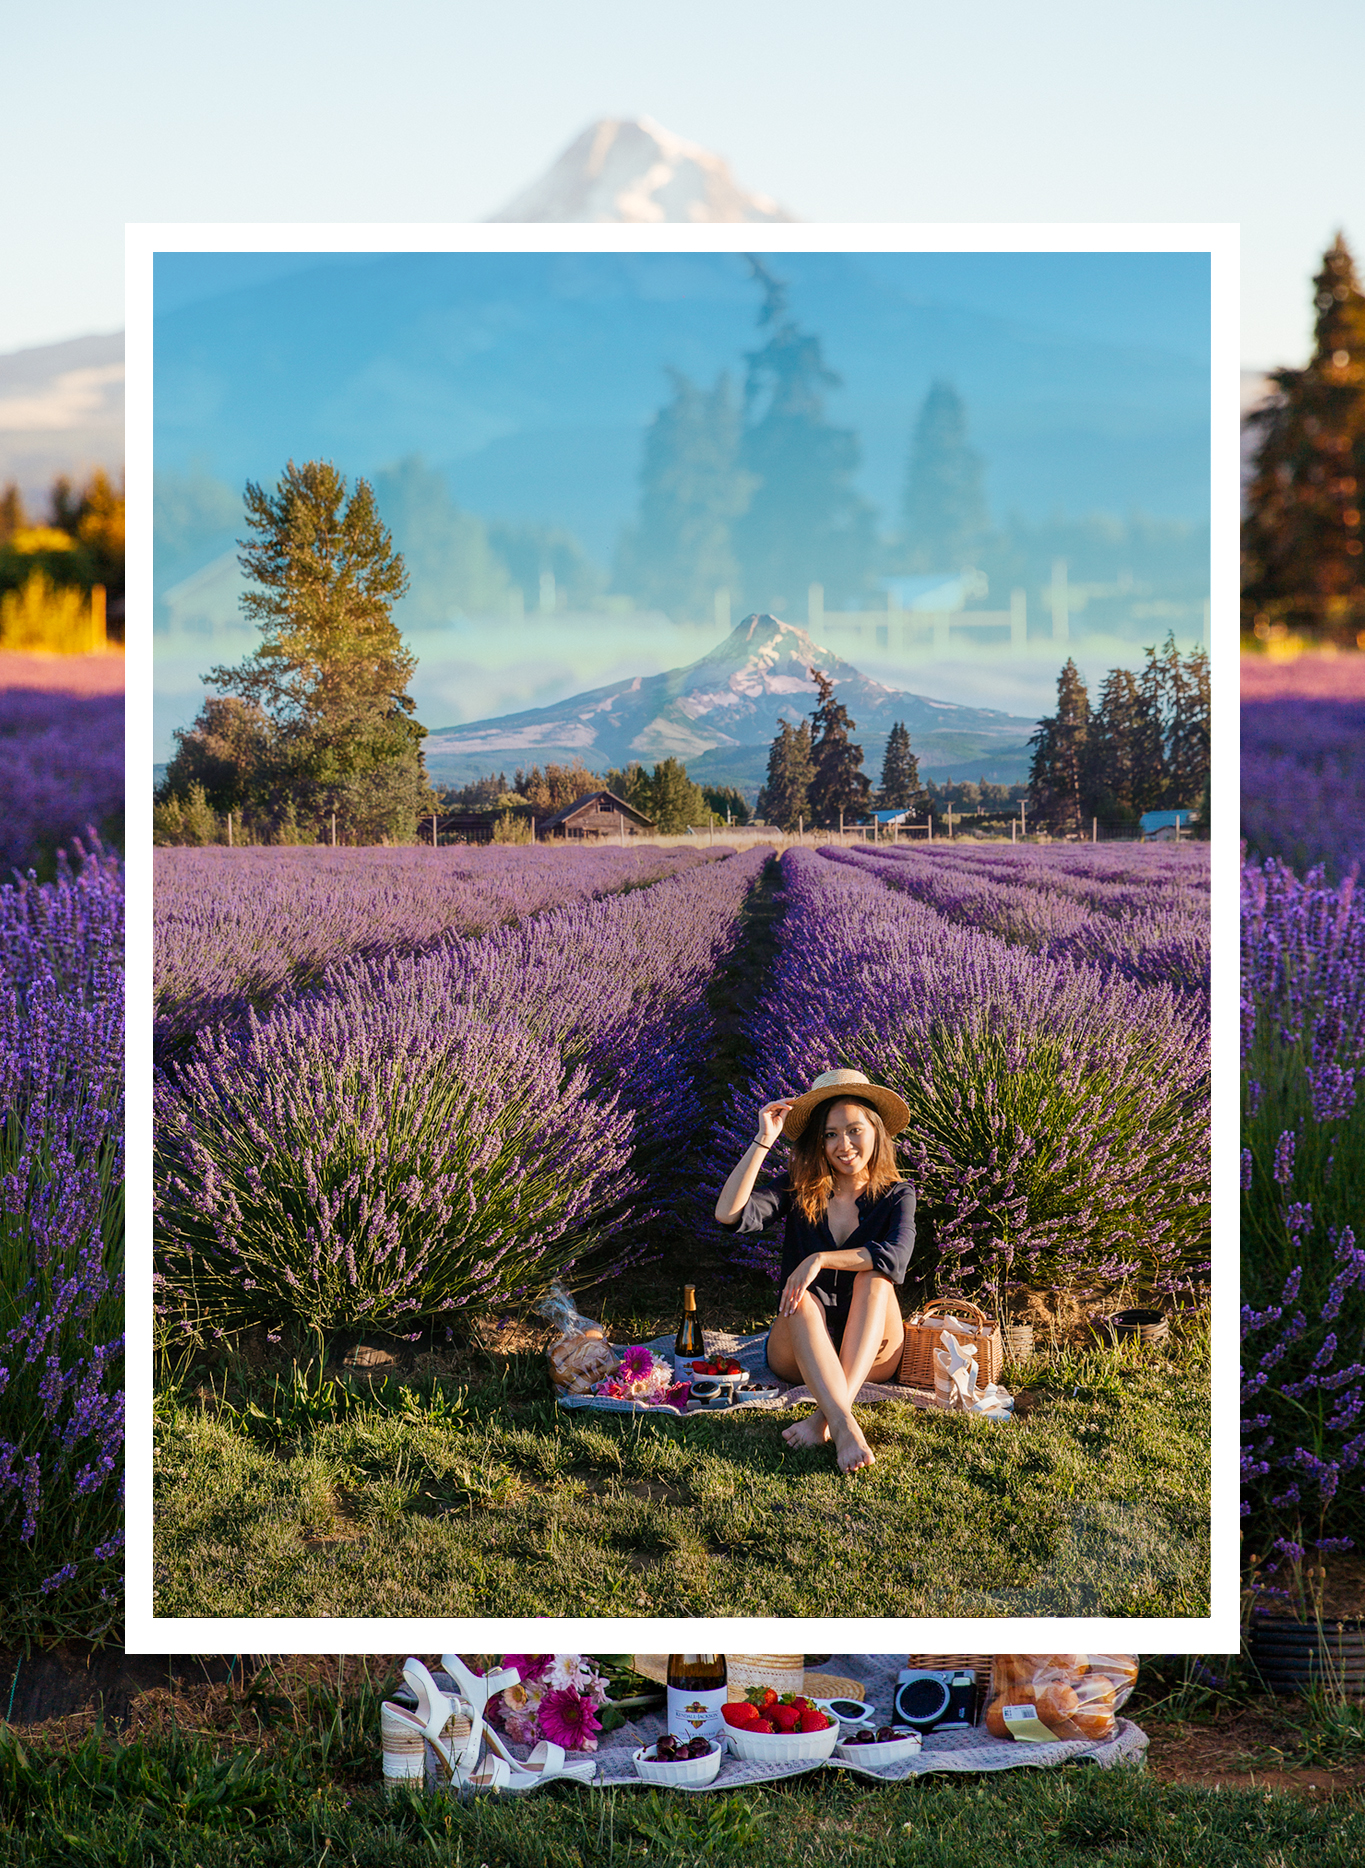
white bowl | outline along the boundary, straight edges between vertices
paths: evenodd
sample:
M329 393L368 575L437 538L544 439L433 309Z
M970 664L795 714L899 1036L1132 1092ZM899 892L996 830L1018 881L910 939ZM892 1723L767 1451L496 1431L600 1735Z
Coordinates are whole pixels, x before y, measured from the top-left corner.
M642 1780L663 1786L686 1789L701 1788L713 1782L719 1772L723 1755L723 1746L713 1739L707 1757L685 1759L675 1762L662 1762L647 1757L646 1753L654 1749L654 1744L637 1749L633 1755L635 1769Z
M839 1756L848 1762L874 1769L898 1763L917 1754L922 1749L922 1735L915 1731L908 1731L905 1736L891 1741L856 1744L843 1740L836 1747Z
M736 1755L745 1761L774 1764L782 1764L822 1759L831 1756L840 1736L840 1724L835 1720L825 1729L811 1732L769 1733L755 1733L736 1726L727 1726L726 1737Z

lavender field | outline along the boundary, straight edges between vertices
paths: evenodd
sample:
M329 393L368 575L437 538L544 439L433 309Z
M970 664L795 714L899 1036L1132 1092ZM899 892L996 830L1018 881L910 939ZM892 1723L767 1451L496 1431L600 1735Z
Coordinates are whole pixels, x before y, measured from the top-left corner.
M1250 855L1261 860L1278 856L1300 872L1321 863L1330 879L1340 881L1365 859L1365 655L1304 655L1292 662L1276 662L1262 656L1245 656L1242 667L1242 832Z
M156 912L158 1003L165 1066L158 1087L158 1218L166 1327L204 1343L256 1324L314 1336L340 1328L413 1329L533 1292L570 1267L622 1268L645 1251L653 1211L690 1196L698 1218L757 1104L840 1062L897 1085L916 1112L903 1152L937 1230L941 1281L987 1286L999 1304L1022 1281L1102 1295L1159 1295L1201 1279L1207 1265L1207 859L1203 849L1114 852L957 846L938 851L791 850L782 859L780 952L749 1019L746 1075L728 1114L710 1111L711 981L739 938L742 914L771 853L660 851L163 851Z
M177 959L157 1087L157 1295L163 1390L156 1473L160 1613L413 1613L435 1598L451 1613L739 1613L1201 1613L1207 1601L1207 1427L1203 1338L1186 1331L1167 1360L1061 1340L1026 1372L1038 1411L965 1447L962 1420L891 1406L867 1411L878 1462L856 1497L817 1451L793 1456L767 1416L654 1424L646 1436L628 1416L567 1416L547 1400L531 1304L553 1276L567 1276L620 1340L643 1341L668 1326L681 1280L694 1278L740 1329L772 1317L771 1241L737 1242L711 1219L716 1189L749 1137L755 1106L840 1063L897 1086L914 1111L902 1162L919 1187L925 1249L914 1292L966 1284L995 1309L1030 1291L1071 1315L1207 1283L1207 949L1201 942L1205 852L954 845L932 854L836 848L660 853L498 851L464 853L444 871L419 850L280 864L187 851L157 921ZM407 1386L364 1391L324 1375L318 1349L377 1334L409 1356ZM918 1525L911 1542L883 1548L874 1524ZM285 905L310 904L305 946ZM508 1327L529 1347L497 1352ZM198 921L190 879L208 881Z
M123 1230L123 891L119 864L96 853L42 886L31 879L0 888L0 1160L4 1193L0 1208L0 1634L9 1646L70 1635L99 1640L121 1617Z

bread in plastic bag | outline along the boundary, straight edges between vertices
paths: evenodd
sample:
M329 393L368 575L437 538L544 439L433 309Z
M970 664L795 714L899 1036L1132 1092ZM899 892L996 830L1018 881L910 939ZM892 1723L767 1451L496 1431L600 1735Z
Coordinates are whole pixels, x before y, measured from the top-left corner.
M619 1362L599 1325L579 1313L569 1292L561 1285L555 1285L535 1309L556 1327L558 1334L546 1352L551 1380L558 1393L575 1395L588 1393L596 1383L606 1379L617 1371Z
M1051 1738L1103 1741L1115 1736L1117 1713L1129 1696L1137 1679L1138 1663L1136 1656L1061 1654L1057 1655L1001 1655L993 1656L991 1694L985 1717L986 1728L996 1737L1038 1742Z

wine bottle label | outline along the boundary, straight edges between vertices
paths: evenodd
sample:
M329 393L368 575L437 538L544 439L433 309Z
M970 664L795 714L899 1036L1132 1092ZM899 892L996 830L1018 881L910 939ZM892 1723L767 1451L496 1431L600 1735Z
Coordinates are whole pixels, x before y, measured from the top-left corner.
M709 1739L721 1737L725 1728L722 1713L727 1700L727 1687L722 1685L713 1689L701 1690L682 1689L671 1687L667 1688L667 1726L669 1733L682 1743L699 1736Z

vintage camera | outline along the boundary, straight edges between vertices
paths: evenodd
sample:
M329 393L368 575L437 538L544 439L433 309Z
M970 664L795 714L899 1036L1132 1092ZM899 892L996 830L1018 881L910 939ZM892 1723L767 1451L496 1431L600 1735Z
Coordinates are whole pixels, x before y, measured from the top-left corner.
M923 1733L945 1726L971 1726L976 1722L977 1692L975 1675L970 1671L905 1668L898 1673L894 1702L895 1722Z

